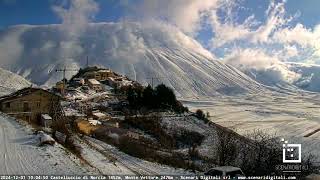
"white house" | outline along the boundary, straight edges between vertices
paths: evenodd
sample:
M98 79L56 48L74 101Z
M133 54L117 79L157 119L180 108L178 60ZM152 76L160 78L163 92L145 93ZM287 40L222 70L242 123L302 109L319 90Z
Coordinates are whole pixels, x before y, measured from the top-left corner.
M41 122L42 126L47 127L51 127L52 123L52 118L47 114L42 114L41 117Z
M88 84L90 88L96 91L101 91L102 89L101 83L95 79L88 79Z

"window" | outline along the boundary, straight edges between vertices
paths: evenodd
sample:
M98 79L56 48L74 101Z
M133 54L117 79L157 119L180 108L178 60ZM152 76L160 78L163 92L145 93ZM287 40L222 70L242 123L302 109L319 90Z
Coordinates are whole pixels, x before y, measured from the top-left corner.
M23 105L23 111L26 112L30 111L29 105L28 102L24 102Z
M37 101L36 104L37 107L39 108L41 105L40 101Z
M10 102L6 102L8 103L5 103L5 107L8 108L10 108Z

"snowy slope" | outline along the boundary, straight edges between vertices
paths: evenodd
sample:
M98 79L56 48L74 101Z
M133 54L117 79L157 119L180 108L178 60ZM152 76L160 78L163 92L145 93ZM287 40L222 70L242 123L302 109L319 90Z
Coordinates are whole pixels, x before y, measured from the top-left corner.
M111 68L115 71L126 75L132 79L137 80L144 84L149 83L153 80L154 84L158 84L162 82L170 86L176 90L177 94L184 97L189 96L209 96L221 94L235 94L247 92L257 92L263 90L263 87L246 75L232 67L215 60L211 53L204 49L198 42L174 28L166 25L150 23L141 24L137 23L122 22L120 23L104 23L90 24L84 33L71 36L64 33L61 25L30 26L26 25L14 26L0 32L0 47L3 47L2 57L5 59L0 65L17 73L38 84L42 84L51 85L62 78L62 74L54 71L55 69L65 67L75 69L86 66L86 57L88 54L90 65L98 65ZM10 45L13 44L17 53L14 57L5 54L11 53ZM68 71L66 76L70 78L75 72Z
M5 95L11 93L16 90L26 87L31 85L31 83L22 77L16 74L10 72L1 68L0 69L0 96Z
M38 147L35 137L32 132L28 132L27 128L18 124L15 119L5 116L7 115L0 114L0 164L1 162L0 171L0 175L50 175L56 174L63 175L69 175L74 174L78 175L83 174L90 173L85 167L81 165L80 161L75 157L69 153L69 154L59 145Z

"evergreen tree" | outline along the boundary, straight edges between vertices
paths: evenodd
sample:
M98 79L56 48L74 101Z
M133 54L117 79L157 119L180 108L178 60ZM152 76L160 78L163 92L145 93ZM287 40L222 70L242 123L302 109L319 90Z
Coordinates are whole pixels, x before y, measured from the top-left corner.
M131 108L135 110L137 114L137 110L138 111L140 107L141 109L142 101L142 92L141 88L137 87L130 86L127 92L127 99Z
M144 105L149 108L151 108L155 107L155 93L153 89L149 84L144 90L142 94L142 101L143 105Z
M156 102L159 103L160 106L164 108L168 108L169 107L173 108L175 106L177 99L176 101L176 97L172 89L163 84L159 84L155 89L156 98Z

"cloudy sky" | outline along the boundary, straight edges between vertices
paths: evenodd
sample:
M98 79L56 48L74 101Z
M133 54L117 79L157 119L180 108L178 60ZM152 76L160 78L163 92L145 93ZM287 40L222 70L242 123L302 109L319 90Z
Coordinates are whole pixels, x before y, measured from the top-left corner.
M75 29L81 29L86 23L91 22L144 21L150 19L155 20L178 28L186 34L195 38L216 57L231 62L236 59L242 62L258 68L263 64L272 64L276 62L281 62L290 61L320 64L320 16L318 8L320 5L320 0L214 0L96 0L4 0L0 0L0 29L13 25L22 24L55 24L64 23L77 25L76 28L70 29L70 34Z

